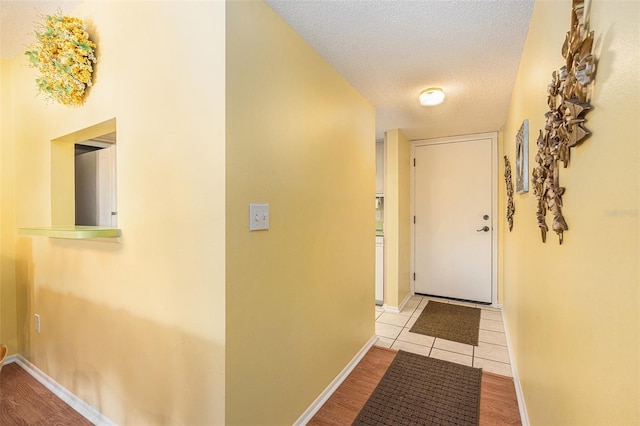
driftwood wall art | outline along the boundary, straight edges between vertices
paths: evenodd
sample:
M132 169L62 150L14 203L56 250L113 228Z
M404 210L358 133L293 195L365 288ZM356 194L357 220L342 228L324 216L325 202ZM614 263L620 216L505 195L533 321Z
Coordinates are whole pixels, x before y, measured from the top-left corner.
M571 27L562 46L562 54L566 61L565 65L552 73L552 80L547 89L549 111L545 114L546 120L544 131L540 130L537 142L538 150L536 157L537 166L533 170L532 177L534 192L537 198L537 218L543 242L545 242L548 228L546 221L546 214L549 210L553 216L552 229L558 236L560 245L563 241L563 233L568 227L562 212L562 197L566 189L560 186L559 177L559 165L561 161L565 169L569 164L571 148L580 145L590 134L585 125L586 120L585 115L591 109L590 100L590 91L595 75L595 60L591 52L595 33L588 28L588 13L585 13L585 0L574 0L571 13Z
M513 198L514 190L512 181L512 177L511 166L508 158L505 154L504 158L505 162L505 170L504 174L505 178L507 199L507 205L506 216L508 223L509 230L511 233L513 226L513 216L515 212L515 206Z

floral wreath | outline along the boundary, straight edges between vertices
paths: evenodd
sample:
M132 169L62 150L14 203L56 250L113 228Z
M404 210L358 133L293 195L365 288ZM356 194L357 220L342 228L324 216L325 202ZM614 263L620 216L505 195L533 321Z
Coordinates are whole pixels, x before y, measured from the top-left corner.
M97 61L94 51L97 45L90 40L82 20L74 17L64 16L60 12L56 14L43 16L45 23L35 30L36 40L25 53L29 58L31 67L37 68L40 73L40 77L36 79L38 90L48 98L57 101L65 105L78 106L82 104L86 89L92 85L93 66Z

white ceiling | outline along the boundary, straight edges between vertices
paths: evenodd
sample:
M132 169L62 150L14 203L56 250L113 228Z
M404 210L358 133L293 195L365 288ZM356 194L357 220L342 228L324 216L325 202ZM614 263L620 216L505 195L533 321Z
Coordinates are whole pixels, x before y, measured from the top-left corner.
M81 1L55 1L5 0L0 0L0 58L5 59L12 59L26 50L29 44L33 43L35 23L41 22L40 15L52 14L59 10L63 13L68 13L78 5Z
M376 139L382 139L384 131L398 127L411 140L500 130L504 123L533 7L534 0L480 0L468 1L430 0L351 0L339 1L317 0L313 1L265 0L268 4L366 98L376 107ZM432 86L443 87L447 97L442 105L430 107L421 106L418 102L419 91Z
M513 85L535 0L470 0L462 1L440 0L265 0L269 5L317 51L376 108L376 139L381 140L386 129L399 128L411 140L500 130L505 121ZM50 1L0 0L0 57L10 59L23 52L33 38L33 25L39 14L49 14L59 10L69 14L80 1ZM418 102L418 95L421 90L433 86L443 87L447 96L443 104L433 107L423 107Z

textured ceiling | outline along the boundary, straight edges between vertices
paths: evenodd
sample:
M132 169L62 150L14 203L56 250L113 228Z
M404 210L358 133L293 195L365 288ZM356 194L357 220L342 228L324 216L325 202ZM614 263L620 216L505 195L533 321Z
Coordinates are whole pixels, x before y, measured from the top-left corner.
M39 16L54 13L59 10L63 13L68 13L80 3L80 1L38 1L16 0L0 0L0 58L5 59L13 59L19 54L25 51L27 46L34 41L34 37L33 32L35 23L40 21Z
M500 130L506 119L507 110L533 7L534 0L456 1L433 0L313 1L265 0L269 5L355 88L376 107L376 138L380 140L387 129L398 128L411 140ZM447 97L442 105L430 107L421 106L418 102L419 91L432 86L443 87Z
M265 0L269 5L315 49L376 108L376 138L381 140L386 129L400 128L411 140L499 130L504 122L533 6L534 0L474 0L462 1L440 0L306 0ZM0 0L0 58L11 59L21 53L33 39L33 25L39 14L49 14L59 10L69 14L80 1L48 1ZM442 86L447 96L443 104L433 107L424 107L417 102L420 90L432 86Z

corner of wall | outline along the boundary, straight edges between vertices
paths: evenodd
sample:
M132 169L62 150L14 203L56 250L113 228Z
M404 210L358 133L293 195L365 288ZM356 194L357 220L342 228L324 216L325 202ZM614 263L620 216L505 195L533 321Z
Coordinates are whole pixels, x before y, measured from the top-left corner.
M0 66L0 342L7 345L10 353L17 353L20 348L18 336L17 309L17 292L15 276L15 237L16 239L14 200L14 158L12 122L13 122L12 107L11 72L11 61L0 59Z
M385 291L385 304L391 307L398 308L411 292L411 276L410 272L411 246L411 218L410 175L411 147L410 142L399 129L392 129L387 131L385 151L385 233L384 251L385 277L384 281Z

